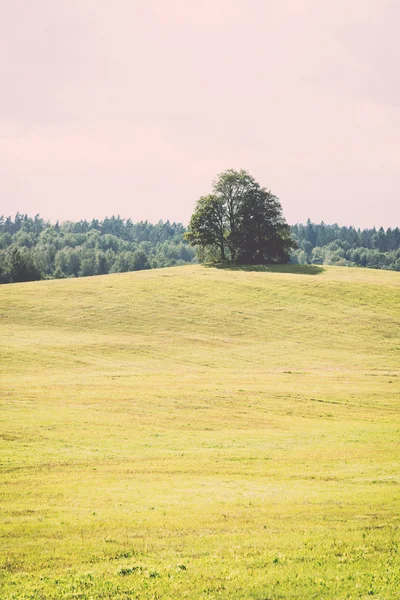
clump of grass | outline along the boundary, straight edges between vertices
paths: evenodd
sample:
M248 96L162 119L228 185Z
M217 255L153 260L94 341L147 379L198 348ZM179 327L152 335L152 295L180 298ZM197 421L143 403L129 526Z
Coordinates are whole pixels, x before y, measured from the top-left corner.
M127 559L131 558L134 554L134 552L132 551L124 551L116 554L116 555L109 558L110 561L115 560Z
M123 576L128 576L137 573L142 573L144 569L140 566L132 566L130 567L122 567L117 571L118 575Z

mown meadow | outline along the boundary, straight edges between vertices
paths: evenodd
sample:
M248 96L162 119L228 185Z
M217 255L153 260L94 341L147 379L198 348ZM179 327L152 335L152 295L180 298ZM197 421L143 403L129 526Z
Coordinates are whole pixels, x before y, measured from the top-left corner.
M77 279L45 281L0 286L0 515L0 598L4 600L253 599L400 599L400 273L337 267L267 267L263 269L224 269L190 266Z

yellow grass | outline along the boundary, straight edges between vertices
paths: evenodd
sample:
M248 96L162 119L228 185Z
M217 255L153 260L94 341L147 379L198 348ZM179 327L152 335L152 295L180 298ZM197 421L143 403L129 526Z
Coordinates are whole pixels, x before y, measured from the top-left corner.
M81 279L0 286L0 449L1 453L0 594L1 600L86 599L321 599L400 598L399 524L400 506L400 420L399 416L400 346L400 273L329 267L322 270L292 267L250 271L189 266L176 268Z

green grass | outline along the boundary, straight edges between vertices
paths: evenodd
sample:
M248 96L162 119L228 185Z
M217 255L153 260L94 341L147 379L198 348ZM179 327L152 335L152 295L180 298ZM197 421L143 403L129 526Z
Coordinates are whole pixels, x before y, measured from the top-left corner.
M400 415L400 273L333 267L311 270L293 267L246 271L189 266L178 268L92 278L0 286L0 440L1 462L0 495L0 596L1 600L96 599L331 599L400 599Z

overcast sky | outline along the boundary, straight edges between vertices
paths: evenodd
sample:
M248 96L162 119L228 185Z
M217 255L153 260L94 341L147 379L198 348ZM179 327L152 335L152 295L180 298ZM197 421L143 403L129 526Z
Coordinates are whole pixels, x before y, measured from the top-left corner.
M215 175L228 168L245 168L279 197L290 224L308 219L367 227L400 225L400 1L391 0L0 0L0 214L26 213L56 220L88 218L117 214L135 219L188 221L198 196L208 193Z

